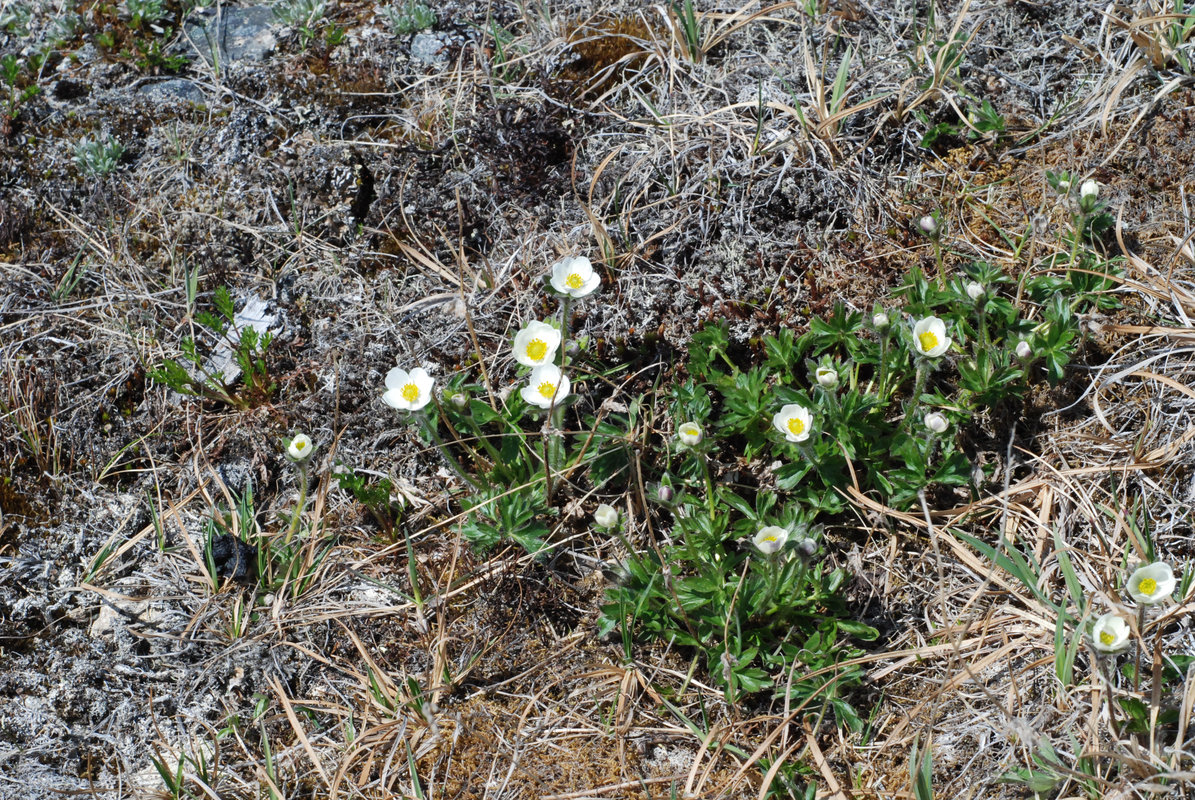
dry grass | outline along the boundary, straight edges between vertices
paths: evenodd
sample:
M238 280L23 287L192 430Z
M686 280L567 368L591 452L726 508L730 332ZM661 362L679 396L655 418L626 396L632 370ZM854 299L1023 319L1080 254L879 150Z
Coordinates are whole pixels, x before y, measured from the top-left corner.
M1000 777L1055 752L1056 797L1186 796L1192 761L1187 734L1195 683L1186 676L1151 694L1103 680L1073 627L1058 628L1056 604L1083 619L1119 605L1127 567L1155 556L1190 570L1195 259L1184 177L1195 167L1186 132L1193 104L1162 9L1145 4L1113 14L1059 6L939 7L935 35L924 37L925 8L845 2L817 5L814 19L793 3L699 8L699 41L687 41L680 14L638 4L489 6L460 3L439 10L445 60L432 68L407 61L411 42L365 31L385 24L360 3L329 9L351 37L339 47L284 40L269 66L192 67L206 106L154 107L97 58L59 71L92 87L85 112L47 91L24 110L0 160L0 458L0 654L0 796L165 797L152 754L196 797L658 798L783 796L782 767L827 798L913 797L908 768L914 744L930 754L937 797L1026 797ZM626 394L667 379L702 320L728 318L736 344L807 321L839 302L866 311L930 253L907 220L936 208L947 218L951 265L982 258L1024 276L1047 255L1065 218L1043 179L1046 169L1097 177L1119 213L1118 246L1126 257L1121 311L1084 320L1088 338L1068 383L1036 395L1019 420L979 419L975 435L1002 488L963 507L900 513L857 495L826 556L853 572L852 602L885 621L887 637L862 658L864 733L851 733L784 701L728 703L688 652L641 642L630 655L593 635L606 565L623 547L584 523L599 500L627 510L629 542L659 535L636 492L614 498L575 485L556 525L557 557L540 562L509 546L478 555L460 538L459 480L376 400L383 374L396 362L435 365L440 380L474 367L496 394L512 388L511 331L547 313L540 276L563 253L601 255L605 292L577 315L574 329L611 363L625 354L642 373ZM197 325L185 286L193 274L202 298L221 285L266 302L279 335L269 358L273 399L244 411L177 398L145 378ZM279 440L301 429L319 443L305 525L324 534L299 549L300 572L269 590L209 579L203 526L253 486L257 513L229 524L278 544L299 498L296 474L281 457ZM340 463L393 481L403 523L392 540L332 478ZM1156 687L1161 655L1195 655L1186 598L1148 619L1146 669ZM97 129L112 129L132 153L110 177L82 176L67 165L74 140ZM1180 721L1128 734L1111 696L1179 710ZM960 535L1032 554L1037 580L1031 589ZM1010 138L980 135L967 113L981 96L1001 109ZM961 126L939 153L919 146L925 123ZM670 424L654 417L640 430L646 442ZM1075 573L1085 600L1074 605L1065 565Z

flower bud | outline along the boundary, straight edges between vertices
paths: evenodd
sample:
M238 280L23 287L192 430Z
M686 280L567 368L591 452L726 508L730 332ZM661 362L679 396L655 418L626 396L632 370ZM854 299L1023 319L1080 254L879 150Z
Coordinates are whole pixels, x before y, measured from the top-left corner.
M770 555L780 550L784 545L789 535L787 529L777 526L768 526L761 529L753 538L754 545L764 554Z
M1033 351L1028 341L1022 340L1016 345L1015 352L1017 357L1023 360L1026 360L1032 357Z
M665 485L660 485L657 491L657 497L661 503L668 504L674 501L675 495L674 491L671 486Z
M918 222L919 229L927 236L932 237L936 236L939 231L939 222L935 216L928 214L921 217Z
M611 528L617 524L619 516L617 510L610 505L603 503L598 506L594 512L594 521L597 526L603 528Z
M966 293L971 300L976 302L983 298L986 293L986 289L983 284L975 281L971 281L966 286Z
M300 433L290 440L287 449L287 455L292 461L299 462L303 462L309 459L314 452L315 448L310 438L306 434Z
M834 369L827 367L818 367L815 373L815 376L818 384L826 389L832 389L837 386L839 378L838 374Z
M927 429L935 434L940 434L945 432L950 424L942 414L935 412L931 412L925 416L924 422Z
M890 320L887 314L883 312L878 312L873 316L872 321L873 326L878 330L886 329L890 325Z
M468 404L468 397L462 392L457 391L449 394L448 399L452 405L459 409L464 409Z
M800 556L804 558L810 558L814 556L818 549L817 542L811 538L803 538L797 545L797 551Z
M1099 185L1097 181L1090 179L1082 183L1080 190L1080 199L1093 201L1098 198L1099 189Z
M698 445L703 439L703 432L701 427L695 422L686 422L678 427L678 437L682 444L691 447Z

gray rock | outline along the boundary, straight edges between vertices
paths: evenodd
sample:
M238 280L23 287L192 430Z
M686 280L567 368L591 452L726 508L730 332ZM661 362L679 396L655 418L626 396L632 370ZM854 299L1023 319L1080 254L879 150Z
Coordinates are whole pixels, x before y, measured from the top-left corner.
M271 26L276 22L272 9L266 6L253 6L245 8L223 8L218 21L214 9L207 10L199 22L186 24L185 32L196 52L210 63L215 50L221 63L233 61L263 61L274 51L277 42Z
M160 104L168 104L182 102L200 104L205 102L205 96L202 90L191 81L183 79L171 79L158 82L144 84L138 89L138 93Z

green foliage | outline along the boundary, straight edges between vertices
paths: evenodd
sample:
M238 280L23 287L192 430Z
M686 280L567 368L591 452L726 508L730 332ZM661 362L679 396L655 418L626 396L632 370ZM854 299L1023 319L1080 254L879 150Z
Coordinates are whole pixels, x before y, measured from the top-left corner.
M184 336L180 345L182 360L168 358L147 373L154 382L167 386L180 394L228 404L241 409L249 408L271 396L276 387L270 375L265 358L272 340L271 332L260 333L251 326L237 326L235 322L235 305L227 289L221 286L211 298L215 313L206 310L197 312L193 317L208 340L215 342L222 340L230 349L233 359L240 369L240 379L243 385L239 391L225 381L222 373L214 369L199 351L199 344L194 336Z
M407 0L402 6L394 5L385 6L382 10L386 17L393 33L398 36L414 33L432 27L436 21L436 16L433 10L419 0Z
M21 106L39 93L40 89L33 79L23 73L22 64L15 54L7 53L0 57L0 80L4 84L0 89L0 120L13 121L19 116Z
M124 146L109 133L102 138L93 139L88 136L76 144L74 158L76 165L83 174L102 177L115 171L125 150Z
M354 470L335 472L335 478L339 487L348 492L372 515L383 532L392 533L402 510L401 503L392 502L393 483L384 476L376 480L371 480Z
M320 23L323 19L326 11L326 0L279 0L273 6L274 16L285 25L295 28L299 32L301 47L306 48L315 37Z

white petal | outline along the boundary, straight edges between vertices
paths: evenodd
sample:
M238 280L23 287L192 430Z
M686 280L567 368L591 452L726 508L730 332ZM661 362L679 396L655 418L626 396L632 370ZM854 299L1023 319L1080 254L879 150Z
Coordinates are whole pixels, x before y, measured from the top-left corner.
M395 367L388 371L385 380L385 385L387 389L392 389L399 388L408 381L408 373L403 369L399 367Z

